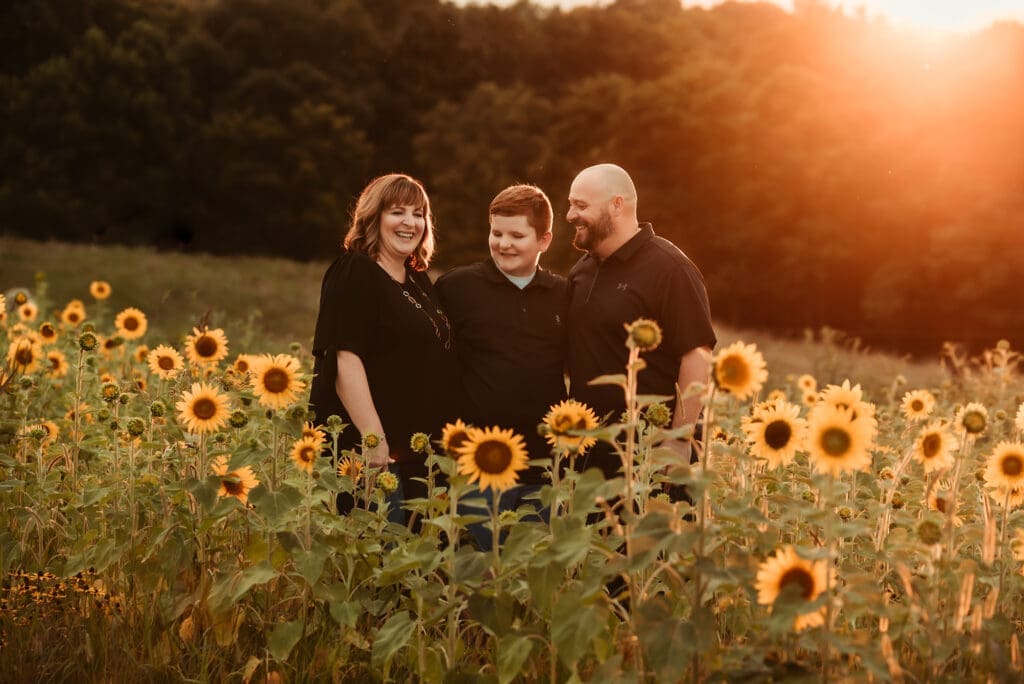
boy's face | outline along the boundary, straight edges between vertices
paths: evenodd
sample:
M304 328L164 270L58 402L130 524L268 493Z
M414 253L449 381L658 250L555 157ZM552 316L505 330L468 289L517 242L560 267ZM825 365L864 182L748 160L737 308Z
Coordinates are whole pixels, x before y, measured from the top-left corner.
M537 267L540 255L549 247L553 234L549 232L539 239L536 231L528 222L525 215L511 216L490 215L489 249L495 263L505 274L518 277L531 275Z

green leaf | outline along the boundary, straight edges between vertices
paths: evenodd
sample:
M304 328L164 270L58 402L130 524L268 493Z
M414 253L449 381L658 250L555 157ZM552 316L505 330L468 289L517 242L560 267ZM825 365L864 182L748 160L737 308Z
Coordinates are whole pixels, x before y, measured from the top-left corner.
M637 634L644 649L645 661L655 675L655 681L671 681L677 678L679 673L685 671L693 654L697 641L694 624L672 614L672 605L664 595L658 595L643 603L635 613L635 626Z
M236 580L233 584L230 602L235 603L246 593L253 587L267 582L276 577L278 573L273 567L266 563L261 564L247 568L236 576Z
M292 555L296 568L309 585L314 585L318 581L323 572L324 563L330 550L322 546L317 546L308 551L297 549Z
M279 661L285 661L288 657L294 647L302 636L304 625L303 621L299 620L290 622L276 624L273 629L268 639L268 647L272 656Z
M609 374L596 377L588 382L589 385L616 385L625 389L626 385L626 378L625 374Z
M415 628L415 623L411 618L408 611L401 611L391 616L377 632L373 642L371 661L374 668L378 670L385 669L397 652L406 645L411 637Z
M514 612L513 599L508 594L500 594L496 596L487 595L478 592L471 595L468 601L468 612L471 618L475 619L490 635L500 637L508 633L511 628Z
M507 634L498 641L496 648L496 657L499 681L500 684L506 684L512 681L521 674L522 667L531 653L532 647L532 641L527 637L515 634Z
M606 628L607 613L594 605L588 605L580 594L580 587L577 583L566 588L565 592L560 595L553 612L551 624L552 639L558 651L559 658L565 666L571 669L575 667L576 663L587 654L593 640Z
M354 627L359 616L363 611L362 607L356 602L352 601L347 602L337 601L332 601L329 605L330 615L339 625L352 628Z
M287 514L302 502L304 495L295 488L285 484L278 490L271 492L265 487L257 487L250 495L249 500L259 514L264 517L271 526L279 524Z

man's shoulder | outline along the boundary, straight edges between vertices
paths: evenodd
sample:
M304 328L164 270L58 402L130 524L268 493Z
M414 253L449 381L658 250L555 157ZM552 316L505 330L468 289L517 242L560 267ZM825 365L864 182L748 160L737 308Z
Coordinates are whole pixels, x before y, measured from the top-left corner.
M680 267L688 270L697 269L696 264L676 245L666 238L656 235L646 244L645 255L645 260L652 264L663 265L667 267Z

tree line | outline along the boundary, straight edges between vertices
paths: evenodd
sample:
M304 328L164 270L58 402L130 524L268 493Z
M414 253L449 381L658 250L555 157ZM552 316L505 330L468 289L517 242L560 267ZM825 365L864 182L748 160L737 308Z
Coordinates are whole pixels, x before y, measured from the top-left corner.
M591 162L614 161L629 170L638 186L640 215L702 266L717 320L786 333L827 324L848 330L879 346L932 353L947 339L976 344L1024 337L1024 308L1017 305L1016 281L1024 270L1024 123L1024 26L1011 22L941 40L806 0L789 13L770 3L728 3L709 9L683 8L677 0L619 0L609 5L560 10L521 1L509 7L414 0L16 0L0 8L0 230L6 233L74 241L154 245L167 249L325 259L335 252L356 194L372 175L401 169L424 180L436 206L442 268L485 256L486 205L497 190L512 182L535 182L551 195L556 211L556 245L545 263L564 273L576 257L562 216L572 176Z

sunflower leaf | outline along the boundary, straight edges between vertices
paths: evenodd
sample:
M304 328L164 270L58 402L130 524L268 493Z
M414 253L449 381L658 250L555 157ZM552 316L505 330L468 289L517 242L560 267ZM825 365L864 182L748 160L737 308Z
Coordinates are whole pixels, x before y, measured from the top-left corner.
M496 647L497 655L496 659L499 679L500 684L506 684L521 675L522 668L532 650L532 641L527 637L515 634L507 634L499 640Z
M288 657L294 647L302 636L304 624L301 620L276 624L268 639L268 647L272 655L279 661L285 661Z
M378 670L385 670L393 657L407 644L413 633L416 623L411 619L409 611L400 611L390 617L377 632L373 641L371 661L374 668Z

